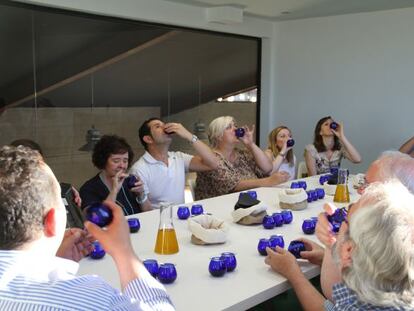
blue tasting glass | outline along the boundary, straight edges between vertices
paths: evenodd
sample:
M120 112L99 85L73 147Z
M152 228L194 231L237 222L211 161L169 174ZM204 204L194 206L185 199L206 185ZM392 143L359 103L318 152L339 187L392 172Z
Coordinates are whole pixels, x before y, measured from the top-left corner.
M283 213L275 212L277 213L273 213L272 215L274 222L275 227L279 227L283 225L284 224L284 220L282 214Z
M261 255L265 256L267 255L266 248L266 247L270 247L269 243L269 239L262 238L261 240L260 238L257 248L258 251Z
M227 270L226 268L225 261L223 258L219 257L212 257L209 264L209 271L212 276L216 277L220 277L224 275Z
M90 257L93 259L100 259L104 257L106 253L99 242L97 241L95 241L91 244L93 244L94 248L92 252L90 253Z
M318 198L319 199L323 199L325 196L325 192L323 188L316 188L315 190L317 194Z
M177 215L179 219L183 220L188 219L190 215L190 211L188 207L186 206L180 206L177 211Z
M164 263L159 266L158 273L158 278L160 282L164 284L168 284L172 283L176 280L177 276L177 272L174 264L170 263Z
M295 241L291 241L290 245L289 243L288 251L292 253L296 258L301 258L300 253L302 251L306 251L304 243L300 241L294 240Z
M194 215L199 215L203 214L203 208L201 204L194 204L193 206L192 204L191 210L191 214Z
M290 224L293 220L293 215L291 210L284 210L281 212L283 219L284 223L286 224Z
M284 248L285 242L284 244L284 239L282 235L272 235L269 240L269 247L272 247L270 248L275 249L277 245L278 246L282 248Z
M299 187L299 188L303 188L305 191L307 189L307 185L305 181L298 181Z
M295 143L295 140L293 139L288 139L287 142L287 147L293 147Z
M140 223L138 218L130 218L126 221L128 221L129 228L131 233L135 233L139 231L140 227Z
M315 231L316 224L315 223L312 219L306 219L303 221L302 228L303 232L306 234L313 234Z
M143 263L146 268L151 275L155 278L156 278L158 274L158 270L159 268L157 260L153 259L146 259L148 260L144 260Z
M111 223L111 222L113 218L112 212L108 206L102 203L98 202L94 203L93 203L85 208L85 218L89 221L99 226L100 227L104 227Z
M134 187L135 187L135 183L138 181L136 177L137 176L131 175L130 175L126 177L125 180L127 187L130 189Z
M275 226L274 218L270 215L265 215L262 222L264 228L267 229L273 229Z
M236 137L241 138L245 135L245 131L244 128L237 128L235 131L235 133Z
M220 257L224 260L227 271L227 272L231 272L234 271L237 266L237 261L234 253L230 252L223 252Z

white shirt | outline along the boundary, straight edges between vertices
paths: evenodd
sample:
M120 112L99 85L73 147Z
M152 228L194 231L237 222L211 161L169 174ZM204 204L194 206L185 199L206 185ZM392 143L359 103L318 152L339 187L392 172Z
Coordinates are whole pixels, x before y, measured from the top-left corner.
M138 175L144 183L144 189L151 203L153 208L159 208L159 202L169 202L175 204L179 204L184 203L185 175L189 170L189 166L193 156L182 152L168 152L168 166L163 162L153 158L150 153L147 152L131 167L130 172L131 174Z
M135 311L140 310L174 310L172 303L162 284L156 281L146 270L142 265L140 269L140 278L131 281L125 288L123 293L112 287L101 278L95 275L75 276L79 264L72 261L56 257L48 257L40 255L36 255L26 251L0 251L0 310L4 311L27 310L58 311L70 310L76 311L115 310Z
M284 171L290 174L289 180L293 180L296 179L296 157L297 156L293 155L293 163L294 163L291 167L290 163L285 160L284 159L277 171L272 171L272 174L276 172L280 172ZM272 154L272 162L275 160Z

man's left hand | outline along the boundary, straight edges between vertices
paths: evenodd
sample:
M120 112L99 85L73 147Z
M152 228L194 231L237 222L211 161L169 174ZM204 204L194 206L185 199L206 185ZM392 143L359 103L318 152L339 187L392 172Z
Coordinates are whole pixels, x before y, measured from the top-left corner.
M59 248L56 254L56 256L72 260L78 262L83 258L89 254L93 250L93 246L91 243L90 238L85 230L77 228L71 228L66 230L63 239Z

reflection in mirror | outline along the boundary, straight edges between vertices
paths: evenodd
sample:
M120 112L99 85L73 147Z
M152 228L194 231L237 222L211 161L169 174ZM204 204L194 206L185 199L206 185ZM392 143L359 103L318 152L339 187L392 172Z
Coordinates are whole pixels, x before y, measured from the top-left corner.
M38 142L43 149L46 160L59 178L78 187L95 173L97 168L92 167L90 150L96 137L106 134L115 134L125 138L134 149L136 161L144 151L138 139L137 130L144 120L156 116L172 122L179 122L202 139L206 140L206 129L211 120L221 115L232 115L242 124L252 125L256 123L259 103L254 101L220 101L216 100L247 90L259 88L259 39L157 25L25 5L8 2L0 2L0 38L2 45L0 52L0 67L2 71L0 78L0 145L7 144L16 139L26 138ZM181 139L174 139L171 149L191 153L195 152L188 143Z

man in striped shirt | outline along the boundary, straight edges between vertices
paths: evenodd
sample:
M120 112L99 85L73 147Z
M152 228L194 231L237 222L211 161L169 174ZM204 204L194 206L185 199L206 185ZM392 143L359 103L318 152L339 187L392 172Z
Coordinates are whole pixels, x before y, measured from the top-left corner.
M55 256L64 236L66 221L66 212L60 197L59 185L51 170L43 161L39 153L24 147L6 147L0 148L0 310L174 310L172 303L163 286L150 276L134 252L130 240L128 226L120 207L110 202L104 202L111 208L114 218L105 231L89 222L85 223L86 228L102 245L108 254L112 256L117 267L123 292L113 288L102 279L96 276L75 276L79 265L74 261L61 258ZM76 253L76 246L66 244L66 254Z

